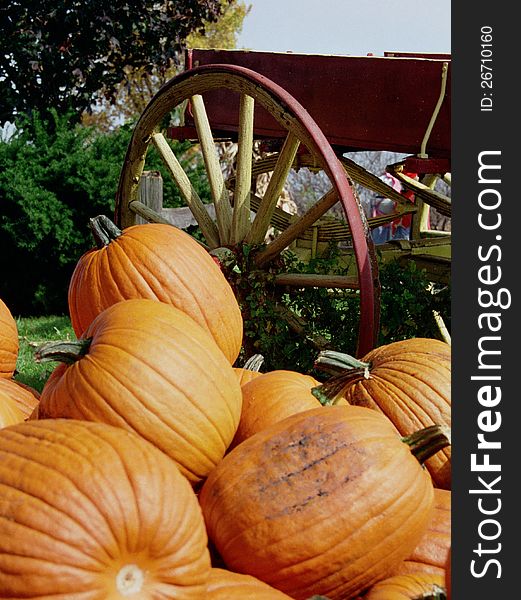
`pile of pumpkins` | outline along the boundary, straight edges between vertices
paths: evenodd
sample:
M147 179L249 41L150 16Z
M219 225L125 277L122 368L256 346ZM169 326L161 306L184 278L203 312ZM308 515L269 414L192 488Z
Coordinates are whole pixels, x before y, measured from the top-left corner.
M170 225L142 224L121 231L102 215L90 221L97 246L79 258L71 280L68 299L75 340L48 343L38 348L34 359L58 361L40 394L14 381L18 347L16 324L7 306L0 301L0 598L66 598L71 600L250 599L407 600L450 597L450 345L438 340L416 338L378 347L361 360L325 351L318 362L335 374L323 382L296 371L261 372L251 365L236 366L244 331L240 307L216 261L191 237Z

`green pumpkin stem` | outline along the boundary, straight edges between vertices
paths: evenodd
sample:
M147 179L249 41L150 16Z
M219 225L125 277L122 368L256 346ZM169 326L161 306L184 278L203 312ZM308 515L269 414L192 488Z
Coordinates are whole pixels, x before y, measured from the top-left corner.
M324 406L328 406L336 404L341 397L343 392L347 385L362 379L368 379L370 375L371 363L359 360L347 354L331 350L325 350L320 352L314 364L315 368L322 370L331 374L333 377L321 385L314 387L311 391L314 396Z
M451 444L450 431L446 426L440 425L432 425L407 436L402 438L402 441L406 443L410 448L412 453L421 464L422 464L439 451Z
M318 399L323 406L328 406L336 404L342 397L343 393L347 386L359 380L365 379L369 378L369 370L366 362L363 367L357 368L352 368L350 371L342 373L333 377L324 383L311 389L313 396Z
M355 371L359 374L360 370L369 372L372 363L362 361L344 353L331 350L323 350L318 355L314 364L315 368L325 371L332 375L337 375L346 373L346 371L350 372Z
M96 243L98 250L106 246L112 241L118 238L123 233L109 218L104 215L99 215L89 220L89 225Z
M36 349L34 356L36 362L58 361L69 365L81 359L89 350L91 342L91 338L71 341L54 341L43 344Z

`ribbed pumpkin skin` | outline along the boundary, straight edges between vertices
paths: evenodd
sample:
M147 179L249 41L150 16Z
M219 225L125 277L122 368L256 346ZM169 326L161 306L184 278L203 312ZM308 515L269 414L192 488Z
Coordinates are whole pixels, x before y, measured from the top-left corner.
M261 581L249 575L235 573L221 568L212 568L205 598L207 600L292 600L289 596Z
M432 598L434 594L444 591L444 580L443 575L435 574L419 574L415 575L398 575L381 581L374 585L364 597L364 600L422 600L425 598Z
M451 347L446 343L436 339L415 338L377 347L360 360L371 363L370 377L366 379L362 377L348 385L342 394L350 404L380 410L392 421L401 435L405 436L425 427L435 424L451 426ZM451 473L450 468L451 447L449 446L427 461L426 466L433 478L435 486L450 490Z
M451 547L449 550L445 567L445 586L446 590L447 600L451 600L451 595L452 583L451 576L452 572L451 563Z
M395 570L395 574L427 575L432 573L443 577L451 542L451 492L440 488L434 488L434 510L426 532L410 556Z
M13 376L16 366L19 348L18 332L16 323L7 305L0 299L0 377L9 378Z
M234 370L239 382L241 387L250 381L262 375L261 372L243 368L241 367L235 367Z
M320 383L312 377L290 370L274 370L255 378L242 386L243 403L240 422L232 445L235 446L257 432L293 414L314 408L320 407L320 402L311 394L311 389Z
M23 422L25 415L12 397L0 387L0 429L12 425Z
M3 491L0 506L0 589L5 599L44 597L49 600L122 600L135 597L141 600L202 599L210 572L210 565L203 519L193 490L170 459L134 434L102 424L67 420L28 421L0 431L0 487ZM133 568L128 565L136 565L143 573L143 585L140 594L126 595L117 591L118 580L129 578Z
M222 458L233 438L239 421L242 402L241 389L231 365L207 332L184 313L170 305L150 300L128 300L109 307L98 316L85 332L84 338L92 338L88 354L69 366L59 365L48 379L42 391L38 410L40 418L72 418L103 422L135 431L174 459L183 473L194 483L205 477Z
M37 391L29 386L20 383L12 379L0 378L0 392L8 395L16 404L26 419L30 415L38 404L39 400L39 395Z
M208 329L231 364L236 360L242 344L243 324L240 309L232 290L221 271L209 254L189 235L172 226L150 223L130 227L124 230L120 236L100 249L93 249L80 257L70 280L68 299L71 322L76 335L80 337L91 322L102 310L115 303L126 299L143 298L158 300L175 306L190 316L203 327Z
M334 406L298 413L255 434L233 449L210 474L199 495L209 537L229 569L255 576L298 600L303 600L315 594L322 594L333 600L351 598L382 578L411 553L425 531L431 515L433 503L433 488L431 479L396 433L392 423L375 411L358 407Z

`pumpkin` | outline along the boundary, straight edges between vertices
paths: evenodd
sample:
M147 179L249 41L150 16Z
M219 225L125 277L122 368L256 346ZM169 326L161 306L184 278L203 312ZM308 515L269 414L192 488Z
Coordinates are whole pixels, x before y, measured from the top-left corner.
M231 364L236 360L242 344L243 324L239 306L231 288L220 269L206 251L190 235L170 225L150 223L132 226L121 231L104 215L91 219L91 227L98 246L82 255L76 265L69 284L68 300L71 323L76 335L80 337L92 321L102 310L115 303L126 299L147 298L171 304L189 315L203 327L208 330Z
M320 404L310 391L320 383L312 377L294 371L284 370L275 370L264 374L242 385L243 405L239 425L232 446L237 445L255 433L280 420L295 413L310 409L319 407Z
M102 422L132 430L148 440L176 461L183 474L195 484L206 476L221 459L232 440L239 421L242 402L241 389L232 367L209 334L187 315L171 305L147 299L135 299L117 303L104 310L90 325L81 339L63 344L51 342L37 350L35 357L39 360L63 360L71 363L58 365L49 377L42 391L38 411L39 418L71 418Z
M199 497L209 537L229 569L254 576L298 600L303 600L315 594L322 594L333 600L351 598L385 576L413 551L427 528L433 510L433 488L431 478L419 462L448 442L436 426L410 437L404 443L389 420L377 412L366 408L346 406L333 406L326 409L320 407L295 414L256 433L230 451L210 474L200 490Z
M0 386L0 429L24 421L25 415L12 397Z
M451 600L451 591L452 587L451 576L452 571L451 566L451 547L449 550L445 566L445 577L446 599Z
M221 568L212 568L205 598L207 600L291 600L290 596L249 575L240 574Z
M255 378L261 375L260 369L262 366L264 361L264 357L259 354L255 354L246 361L243 367L233 367L238 379L241 386Z
M347 355L330 351L321 352L316 362L317 366L340 374L313 391L321 401L326 402L341 395L350 404L371 408L384 413L393 423L402 437L434 423L451 427L451 345L439 340L426 338L413 338L377 347L358 361ZM432 476L436 487L450 489L451 475L451 450L450 445L425 463Z
M418 574L414 575L397 575L383 580L373 585L364 597L364 600L445 600L444 580L443 575L437 574Z
M16 323L7 305L0 298L0 377L7 378L12 377L15 371L18 356L19 346L18 331Z
M39 392L30 386L29 386L12 379L0 378L0 392L1 392L9 396L16 404L23 414L24 418L28 418L38 404L39 400Z
M67 598L88 598L92 600L114 600L134 597L144 600L162 598L203 599L211 569L203 520L194 490L169 458L137 435L105 424L58 419L44 421L29 421L0 430L0 487L3 491L0 506L0 587L3 598L18 599L40 597L52 600Z
M440 488L434 488L434 510L426 531L416 548L396 570L395 574L428 574L432 573L440 576L444 575L446 564L451 542L451 492Z

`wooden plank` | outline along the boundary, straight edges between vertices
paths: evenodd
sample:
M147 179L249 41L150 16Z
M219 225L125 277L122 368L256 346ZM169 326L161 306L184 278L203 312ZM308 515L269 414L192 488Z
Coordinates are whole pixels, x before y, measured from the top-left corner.
M144 204L154 211L154 213L159 215L162 209L163 199L163 181L159 171L143 171L139 183L137 191L137 200ZM138 215L134 212L130 213L135 216L134 223L137 224L143 224L149 222L143 217Z
M347 289L360 289L360 285L357 277L337 275L305 274L297 273L283 273L275 276L275 284L280 285L289 285L295 287L321 287Z

